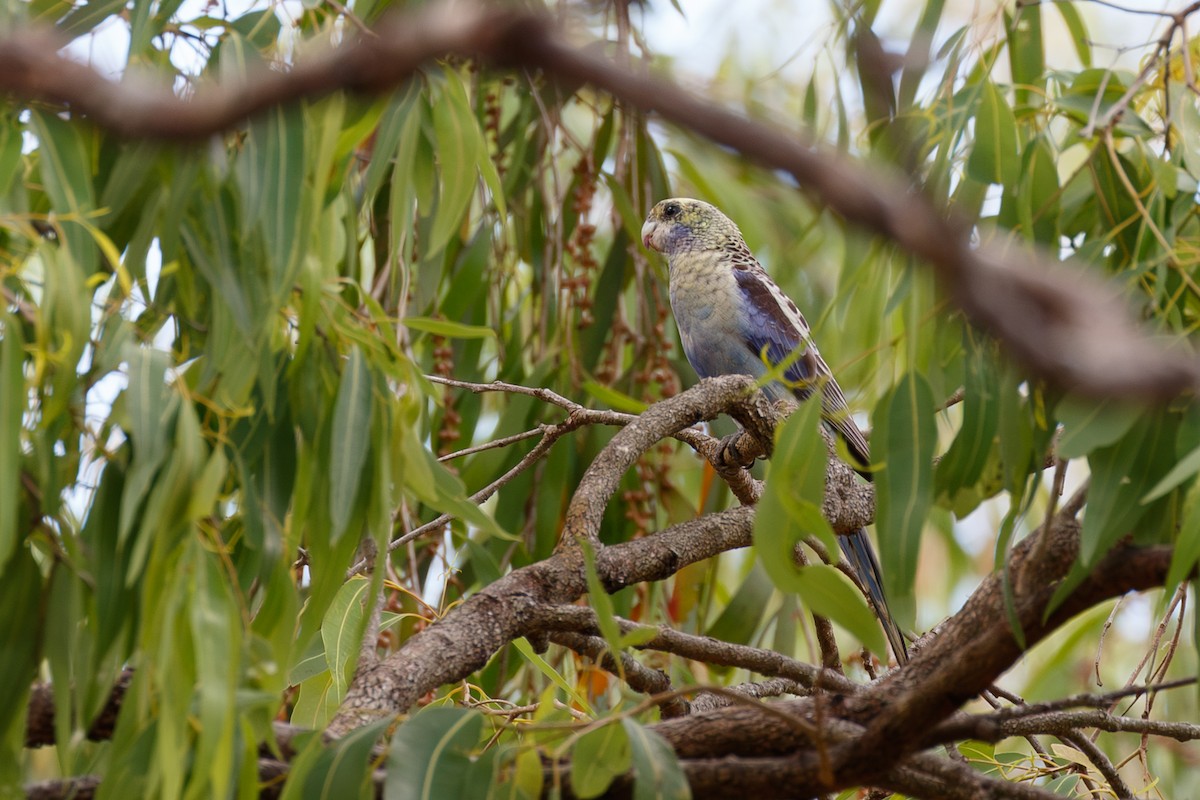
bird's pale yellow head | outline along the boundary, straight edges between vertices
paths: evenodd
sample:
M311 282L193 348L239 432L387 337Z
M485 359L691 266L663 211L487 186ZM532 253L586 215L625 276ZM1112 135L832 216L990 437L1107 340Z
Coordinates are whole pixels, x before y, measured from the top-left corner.
M741 241L741 234L735 223L714 206L703 201L689 198L671 198L658 202L650 212L641 230L644 246L670 257L686 252L724 249L733 243Z

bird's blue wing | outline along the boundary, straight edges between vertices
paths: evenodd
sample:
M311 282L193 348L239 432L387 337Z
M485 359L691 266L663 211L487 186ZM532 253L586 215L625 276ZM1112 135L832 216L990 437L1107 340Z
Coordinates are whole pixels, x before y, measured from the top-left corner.
M840 387L811 339L809 326L794 302L783 293L747 251L745 259L735 259L734 276L743 301L743 339L760 364L763 354L772 365L780 363L796 350L803 350L784 371L784 382L766 387L767 395L776 400L788 393L803 402L820 387L823 412L827 423L842 436L861 471L870 464L869 446L850 414L847 401Z
M772 365L781 363L797 350L802 351L789 365L784 372L784 378L792 394L802 401L812 395L815 381L822 376L820 358L808 340L809 330L806 322L794 303L779 290L761 268L734 269L734 275L743 300L745 344L756 358L765 358Z

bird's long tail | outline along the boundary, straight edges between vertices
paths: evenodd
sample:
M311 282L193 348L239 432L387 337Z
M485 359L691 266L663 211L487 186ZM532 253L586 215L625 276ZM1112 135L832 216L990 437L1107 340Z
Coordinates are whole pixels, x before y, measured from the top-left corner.
M880 564L865 530L861 529L851 534L838 537L841 550L859 577L869 595L872 604L880 620L897 662L902 665L908 661L907 644L901 630L893 618L884 593Z

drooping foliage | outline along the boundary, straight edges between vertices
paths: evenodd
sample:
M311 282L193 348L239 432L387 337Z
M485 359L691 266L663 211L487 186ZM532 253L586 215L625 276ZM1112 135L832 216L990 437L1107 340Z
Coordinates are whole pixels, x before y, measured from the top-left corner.
M527 393L472 393L425 377L547 388L581 404L635 412L695 381L676 344L664 267L640 247L644 212L661 197L690 194L717 203L737 222L764 264L805 311L826 359L874 429L879 542L890 591L913 628L931 627L1058 502L1045 488L1059 458L1074 486L1091 474L1076 581L1124 536L1177 547L1160 608L1140 612L1183 625L1175 594L1200 559L1196 474L1200 469L1200 415L1187 398L1155 410L1080 397L1032 380L963 319L911 257L846 225L791 182L591 89L448 57L384 96L337 93L273 109L214 139L175 143L122 138L56 105L5 99L0 117L0 676L11 689L0 702L3 783L95 773L108 796L255 796L259 752L277 720L320 729L333 717L352 680L375 596L385 598L377 648L386 653L500 575L551 555L574 487L614 429L582 427L479 505L469 495L497 481L537 444L536 436L442 461L459 450L561 421L563 410ZM1170 345L1187 348L1199 314L1200 106L1190 64L1193 45L1145 51L1142 74L1105 67L1088 32L1089 2L1025 5L954 30L939 0L929 0L885 45L907 51L895 80L880 81L861 44L881 3L834 10L815 72L744 89L731 67L712 82L754 115L816 135L843 154L910 177L915 187L974 222L978 238L1062 253L1122 288L1135 312ZM507 796L536 796L543 784L541 756L574 754L573 791L593 797L630 768L646 792L685 796L674 758L617 679L561 650L544 657L519 640L465 683L445 687L390 740L388 792L467 797L496 782ZM48 23L77 42L123 30L126 79L147 73L188 95L215 81L255 80L261 69L283 70L386 13L382 3L255 7L240 14L136 0L132 2L10 4L4 27ZM592 603L622 616L815 659L801 602L776 590L764 566L734 553ZM642 459L604 519L603 542L625 541L736 503L686 447L667 441ZM333 797L366 793L379 725L325 747L317 736L298 743L288 795L322 784ZM1040 698L1074 693L1108 608L1100 608L1034 654L1022 689ZM643 56L640 11L619 3L567 4L564 12L619 63ZM764 552L788 552L821 498L764 503L757 532ZM55 692L54 752L25 750L27 710L35 681ZM574 730L510 725L452 703L538 707L533 723L610 718L609 724ZM134 670L111 738L90 742L85 735L123 670ZM660 663L676 684L741 682L745 674L674 659ZM1185 795L1184 765L1153 751L1145 770ZM805 468L810 451L784 448L769 472L778 485ZM851 632L865 625L858 600L822 609ZM1123 682L1138 659L1105 651L1105 679ZM982 763L1034 763L982 744L967 755ZM1194 697L1159 701L1169 718L1194 718ZM452 517L382 557L393 541L446 513ZM1195 674L1195 653L1171 650L1172 674ZM847 586L813 578L813 604ZM1122 758L1139 743L1115 738L1103 745ZM1117 638L1150 648L1149 639L1125 630Z

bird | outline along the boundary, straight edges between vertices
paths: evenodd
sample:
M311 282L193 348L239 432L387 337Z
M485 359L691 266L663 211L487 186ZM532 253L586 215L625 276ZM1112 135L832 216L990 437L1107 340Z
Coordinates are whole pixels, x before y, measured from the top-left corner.
M762 388L769 399L804 401L820 390L824 424L843 439L859 473L869 480L870 451L867 441L850 414L846 397L813 341L810 328L799 308L776 284L752 254L736 224L711 203L683 197L660 200L649 213L640 233L645 247L667 257L669 297L686 358L701 378L738 374L759 378L794 354L781 379L772 381ZM908 661L907 643L889 608L884 592L881 566L865 529L838 537L841 550L863 584L881 622L898 664Z

